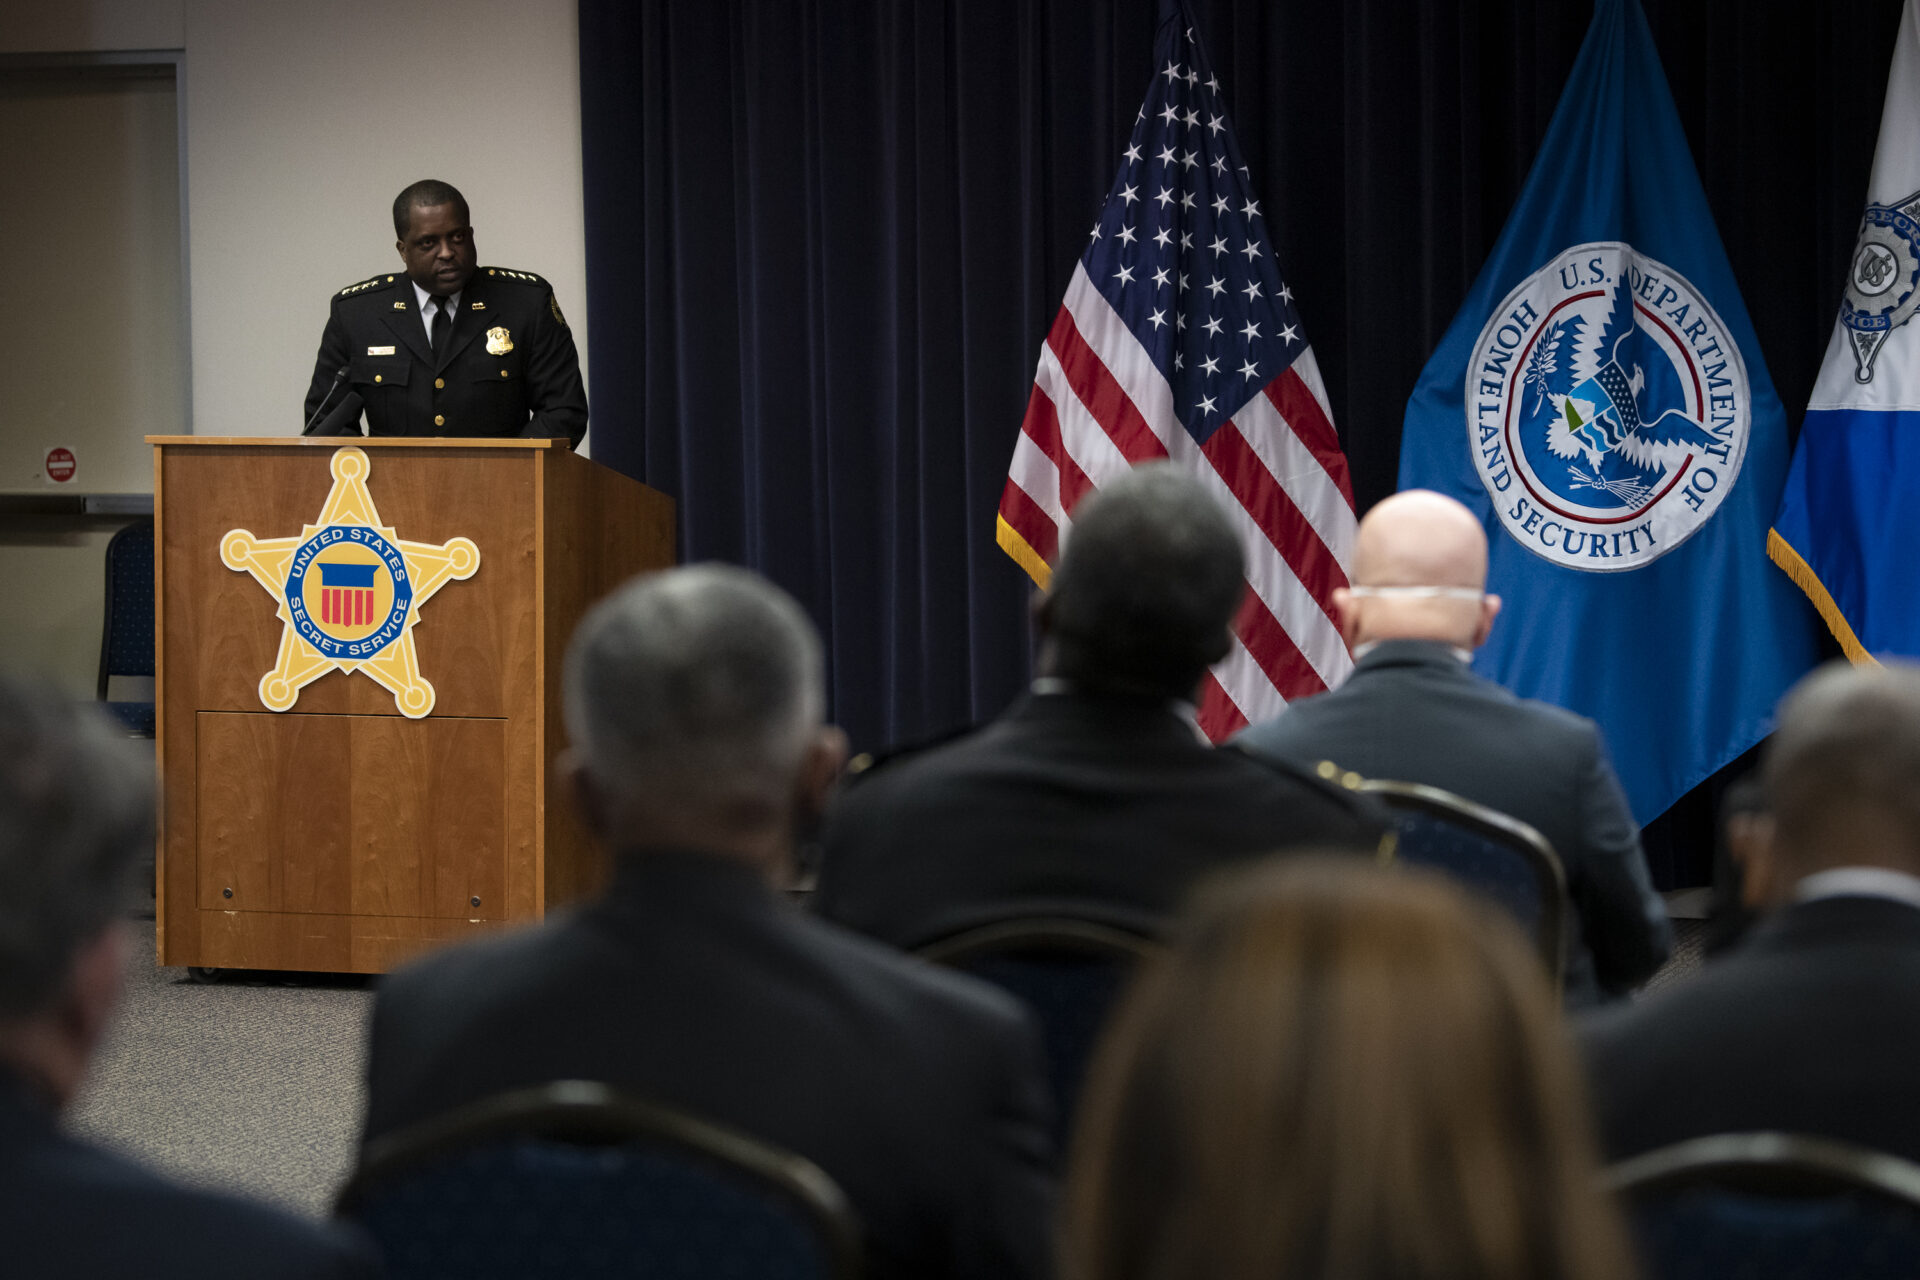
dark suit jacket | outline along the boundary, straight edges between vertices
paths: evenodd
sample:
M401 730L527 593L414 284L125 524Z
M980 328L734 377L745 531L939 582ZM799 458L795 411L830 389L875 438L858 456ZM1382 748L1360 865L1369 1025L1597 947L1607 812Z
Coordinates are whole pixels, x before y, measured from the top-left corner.
M1709 962L1699 974L1633 1005L1593 1011L1580 1024L1604 1146L1617 1159L1694 1137L1767 1128L1854 1142L1920 1162L1920 1105L1914 1094L1920 1075L1920 909L1880 897L1832 897L1796 905L1760 923L1740 945Z
M290 1280L345 1280L378 1275L376 1256L355 1236L242 1200L179 1187L122 1158L68 1138L58 1131L54 1115L11 1074L0 1070L0 1236L0 1273L26 1280L75 1280L137 1276L154 1280L247 1280L268 1276Z
M1047 1273L1053 1160L1037 1030L1015 1002L981 983L908 959L804 915L779 898L748 868L712 855L650 851L622 856L606 897L536 929L441 952L388 978L376 999L369 1054L368 1138L502 1091L567 1077L597 1080L733 1127L813 1160L842 1187L864 1222L869 1276L1024 1280Z
M435 360L413 285L403 271L375 277L335 294L305 404L303 422L314 416L342 366L349 370L347 381L327 403L330 410L352 390L365 401L365 416L371 435L556 437L578 444L586 429L587 405L574 341L548 283L534 274L494 267L479 267L464 289L445 352Z
M1551 843L1565 866L1573 913L1565 991L1570 1004L1591 1003L1603 993L1621 993L1649 977L1670 954L1671 932L1662 901L1652 887L1638 833L1594 723L1554 706L1520 698L1470 672L1442 643L1387 641L1369 651L1340 689L1293 703L1277 718L1242 732L1234 743L1259 757L1310 765L1326 759L1366 777L1427 784L1450 791L1531 824Z
M816 910L866 934L909 948L1009 911L1069 905L1152 924L1175 910L1197 879L1210 870L1288 847L1325 845L1375 849L1384 826L1372 802L1308 774L1276 772L1233 751L1212 748L1166 702L1069 692L1026 696L995 721L961 739L877 766L840 796L824 827Z

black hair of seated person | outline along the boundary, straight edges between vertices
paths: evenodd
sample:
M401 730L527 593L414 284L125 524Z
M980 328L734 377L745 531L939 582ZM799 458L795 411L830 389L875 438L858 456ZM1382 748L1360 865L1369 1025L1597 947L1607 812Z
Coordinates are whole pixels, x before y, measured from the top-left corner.
M1727 786L1720 797L1717 829L1715 833L1712 897L1703 947L1705 955L1715 955L1732 947L1744 938L1758 916L1743 900L1743 872L1741 863L1734 855L1734 844L1751 837L1745 834L1748 825L1756 818L1764 818L1770 811L1767 795L1758 770L1741 775Z
M457 225L467 225L471 220L468 204L461 192L450 184L438 179L423 179L410 184L397 195L393 203L392 214L396 237L403 241L407 239L412 222L412 213L415 208L434 208L449 204L457 211L454 216Z
M1045 644L1041 669L1089 690L1167 697L1190 698L1208 666L1225 656L1231 642L1230 627L1245 592L1245 563L1239 537L1223 509L1201 484L1166 463L1137 467L1080 502L1048 590L1038 605L1037 616Z

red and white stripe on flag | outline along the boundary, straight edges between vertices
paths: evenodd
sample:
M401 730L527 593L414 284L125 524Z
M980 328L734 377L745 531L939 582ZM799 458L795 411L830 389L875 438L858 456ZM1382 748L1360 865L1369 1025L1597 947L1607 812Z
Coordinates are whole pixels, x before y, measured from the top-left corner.
M1234 625L1235 646L1203 683L1199 723L1215 742L1277 713L1287 701L1336 687L1353 666L1331 610L1332 591L1346 585L1356 524L1350 478L1315 362L1308 348L1199 445L1175 416L1172 388L1128 326L1088 278L1084 264L1078 266L1045 344L999 506L998 543L1044 588L1077 504L1089 492L1136 463L1167 460L1203 481L1240 529L1247 562L1247 596Z
M1356 525L1350 480L1315 362L1283 279L1227 115L1225 95L1181 3L1163 20L1155 40L1156 66L1113 183L1046 341L1001 500L997 528L999 544L1045 587L1078 502L1129 467L1162 459L1199 479L1233 517L1245 547L1248 592L1234 624L1234 646L1203 683L1199 722L1214 741L1277 713L1288 700L1329 689L1343 680L1353 664L1330 611L1332 593L1346 583Z

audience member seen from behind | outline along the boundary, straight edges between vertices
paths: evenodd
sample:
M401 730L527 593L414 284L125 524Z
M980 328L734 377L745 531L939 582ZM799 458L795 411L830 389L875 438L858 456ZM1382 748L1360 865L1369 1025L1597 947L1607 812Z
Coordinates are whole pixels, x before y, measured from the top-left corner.
M1269 769L1234 752L1214 750L1197 727L1194 697L1208 669L1235 645L1230 626L1246 595L1243 554L1234 525L1201 484L1166 464L1137 467L1081 501L1049 588L1037 605L1041 675L1029 693L987 726L945 745L895 756L861 775L837 801L824 830L816 907L822 914L899 946L916 947L960 929L1012 913L1096 913L1158 927L1199 875L1215 868L1304 843L1375 849L1384 826L1371 801L1318 779L1310 767Z
M1629 1007L1596 1013L1583 1026L1603 1138L1616 1159L1709 1134L1753 1130L1786 1131L1848 1142L1920 1161L1920 1110L1913 1097L1920 1071L1920 667L1904 663L1858 668L1835 662L1803 680L1785 699L1761 769L1770 812L1742 837L1742 892L1760 917L1738 944L1708 961L1697 975Z
M375 1275L373 1257L345 1235L243 1201L178 1187L119 1157L77 1142L59 1131L57 1113L73 1100L110 1017L130 955L118 914L130 897L132 867L152 845L153 795L138 765L93 711L11 680L0 682L0 1188L0 1272L34 1278L136 1276L206 1280L228 1277L350 1277Z
M1521 699L1469 670L1473 652L1489 635L1502 602L1485 592L1488 552L1485 531L1465 505L1438 493L1413 489L1376 504L1358 527L1351 588L1336 589L1332 602L1357 664L1347 683L1329 693L1292 702L1279 717L1244 731L1233 743L1258 758L1307 766L1327 760L1363 776L1436 786L1529 823L1550 842L1563 864L1571 907L1565 988L1568 1004L1584 1005L1624 993L1649 977L1669 955L1672 935L1662 900L1652 887L1639 835L1597 727L1589 720L1547 703Z
M862 1223L870 1278L1028 1280L1047 1271L1053 1156L1037 1031L1014 1001L982 983L920 964L792 909L776 886L789 882L794 835L816 816L845 756L840 731L823 725L823 660L817 635L796 602L747 570L707 564L650 575L628 584L590 611L568 646L563 700L570 747L563 769L591 829L613 853L614 879L602 897L531 930L444 951L390 977L376 1000L369 1052L368 1140L499 1092L563 1078L587 1079L692 1113L811 1159L845 1191Z
M1616 1280L1632 1274L1623 1228L1599 1189L1581 1083L1557 1007L1535 957L1513 924L1437 876L1349 859L1297 857L1218 877L1198 895L1167 952L1146 969L1101 1048L1079 1123L1065 1201L1063 1280Z
M1716 955L1736 945L1751 927L1755 917L1742 886L1746 864L1764 855L1764 844L1771 828L1764 786L1757 771L1743 775L1726 788L1719 803L1720 828L1715 850L1711 904L1704 948L1707 955Z

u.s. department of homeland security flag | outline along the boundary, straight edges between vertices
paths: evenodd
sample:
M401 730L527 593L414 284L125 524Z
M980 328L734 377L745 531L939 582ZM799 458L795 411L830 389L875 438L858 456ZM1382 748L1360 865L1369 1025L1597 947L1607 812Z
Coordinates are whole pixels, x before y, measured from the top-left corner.
M1914 0L1907 0L1895 45L1866 207L1846 280L1842 305L1810 403L1769 544L1773 558L1813 601L1850 657L1858 663L1889 655L1920 656L1920 604L1907 529L1920 488L1920 327L1909 323L1920 308L1920 33Z
M1451 493L1482 515L1490 540L1490 588L1506 605L1474 667L1520 695L1559 704L1600 723L1636 817L1644 823L1769 731L1775 700L1815 659L1815 623L1805 603L1766 558L1766 533L1786 472L1786 423L1706 203L1639 0L1597 0L1594 18L1527 182L1487 263L1418 382L1405 419L1400 484Z

